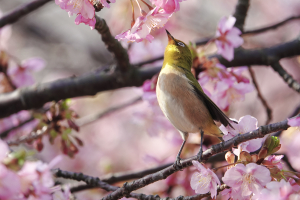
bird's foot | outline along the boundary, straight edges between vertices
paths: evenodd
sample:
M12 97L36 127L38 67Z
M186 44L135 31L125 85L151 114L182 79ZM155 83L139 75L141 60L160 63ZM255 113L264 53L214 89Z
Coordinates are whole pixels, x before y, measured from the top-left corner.
M221 139L221 144L222 148L221 146L223 152L225 148L225 142L222 137L219 137L220 141Z
M202 161L202 155L203 151L202 148L201 148L197 155L197 159L199 163L200 162Z
M177 170L181 170L182 166L181 161L182 159L178 156L177 155L176 160L173 165L174 169Z

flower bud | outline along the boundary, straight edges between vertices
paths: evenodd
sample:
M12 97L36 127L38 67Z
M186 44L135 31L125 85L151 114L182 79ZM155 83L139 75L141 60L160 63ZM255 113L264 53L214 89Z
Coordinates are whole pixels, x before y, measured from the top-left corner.
M259 158L257 154L253 154L252 156L251 154L251 160L252 162L256 162L260 159Z
M248 152L242 151L240 154L240 160L242 161L251 162L252 159L250 154Z
M230 164L234 163L235 159L235 155L230 151L229 151L225 154L225 158L228 163L229 164Z
M268 156L268 151L267 147L265 147L263 146L260 151L258 155L258 159L263 159Z
M265 149L267 149L267 155L273 154L274 153L280 149L280 147L281 147L279 138L275 136L270 136L269 134L265 141L262 147L261 151L259 155L260 155L259 157L261 158L266 157L265 152L266 154Z
M7 53L4 51L0 51L0 67L3 68L7 68L8 64L9 57ZM3 69L1 70L5 70L7 69Z

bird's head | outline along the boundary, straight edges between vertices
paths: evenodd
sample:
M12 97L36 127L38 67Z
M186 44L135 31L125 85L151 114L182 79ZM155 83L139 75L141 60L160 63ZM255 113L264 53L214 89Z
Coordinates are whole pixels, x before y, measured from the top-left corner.
M164 62L168 63L169 64L178 65L185 68L190 70L192 65L192 55L190 50L188 46L183 42L177 39L176 39L166 30L168 37L168 44L165 50L164 57Z

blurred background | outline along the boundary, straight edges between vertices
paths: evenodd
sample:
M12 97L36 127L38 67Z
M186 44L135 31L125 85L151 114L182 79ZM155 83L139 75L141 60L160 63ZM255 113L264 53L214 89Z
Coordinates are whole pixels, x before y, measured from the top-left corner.
M79 148L79 152L72 158L65 156L63 161L57 166L64 170L79 172L93 176L104 177L111 173L142 170L174 161L180 145L182 141L177 131L169 125L165 125L165 119L158 118L148 102L141 100L133 104L80 127L80 133L74 133L83 141L84 146ZM114 61L112 56L107 50L98 33L87 26L74 24L75 15L69 18L67 13L52 1L26 16L11 26L11 35L7 43L7 52L21 60L33 57L42 57L46 62L46 68L34 74L36 82L45 82L73 76L77 76L111 65ZM187 0L180 3L180 11L174 14L166 26L173 36L187 43L214 36L218 22L221 17L233 14L237 0ZM262 94L272 109L273 117L271 123L284 120L299 106L300 95L288 87L281 77L268 66L253 66L254 71ZM244 29L246 31L274 24L292 16L300 16L300 3L296 0L288 0L284 1L276 0L251 0L249 10ZM82 117L99 114L111 108L131 101L143 95L142 88L131 87L111 91L103 92L91 97L73 98L70 106ZM260 34L244 36L243 48L250 49L268 47L283 43L299 37L300 25L300 20L293 20L278 28ZM147 194L158 194L163 196L194 195L189 185L192 168L173 174L166 180L155 183L140 190ZM162 55L168 39L163 28L153 31L155 38L152 43L146 42L127 44L123 44L125 48L129 48L128 52L132 64ZM117 0L109 9L105 8L96 14L105 19L113 35L117 35L130 28L131 18L131 5L129 0ZM233 103L226 114L230 117L238 119L245 115L251 115L258 119L258 125L264 125L266 118L266 112L257 96L257 91L246 94L245 101ZM44 149L36 154L37 158L48 162L61 152L59 144L50 145L46 137L43 137ZM297 131L289 129L282 137L282 153L289 154L287 146L299 153ZM281 65L300 83L299 57L281 59ZM200 137L196 134L189 138L183 157L195 155L199 147ZM0 0L0 8L3 13L7 13L20 5L29 2L28 0ZM76 193L77 199L97 199L105 193L100 188ZM300 170L297 155L291 154L290 161L294 168ZM160 66L162 62L157 62L146 66L151 67ZM250 78L247 71L244 75ZM210 137L205 139L210 142Z

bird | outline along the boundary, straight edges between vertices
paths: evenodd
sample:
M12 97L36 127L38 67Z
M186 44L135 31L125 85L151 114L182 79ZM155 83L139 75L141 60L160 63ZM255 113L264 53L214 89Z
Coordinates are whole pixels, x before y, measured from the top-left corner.
M197 80L191 72L192 62L192 55L188 46L183 42L175 38L166 30L168 38L168 44L165 49L163 65L158 77L156 88L156 91L158 103L162 111L167 118L179 132L182 137L183 142L177 155L176 160L173 165L175 169L179 168L181 165L181 160L180 155L188 137L189 133L201 133L201 138L200 149L197 155L197 160L201 162L203 137L204 134L211 135L217 137L221 140L224 146L223 133L215 123L214 120L220 122L225 126L230 125L232 128L231 121L218 107L204 92Z

